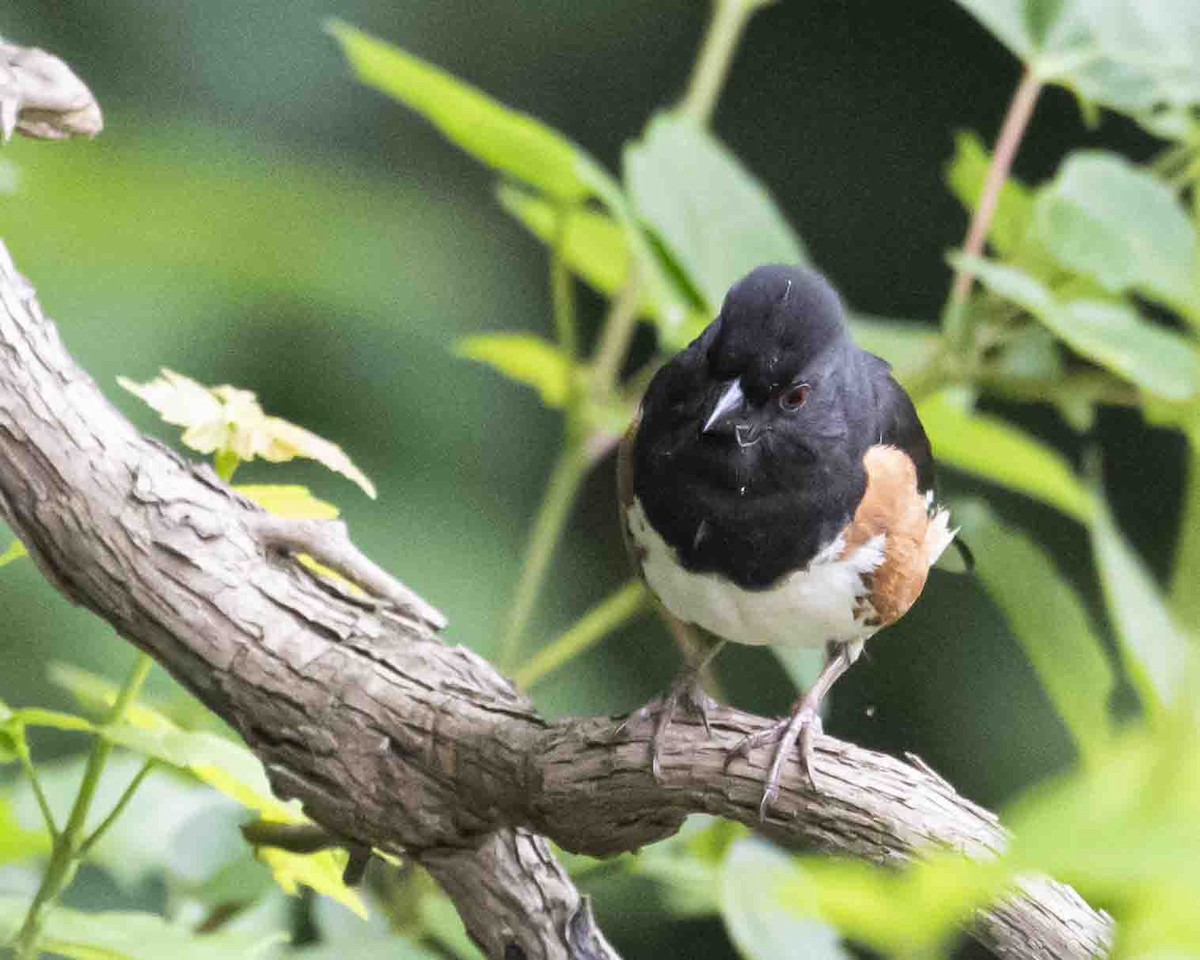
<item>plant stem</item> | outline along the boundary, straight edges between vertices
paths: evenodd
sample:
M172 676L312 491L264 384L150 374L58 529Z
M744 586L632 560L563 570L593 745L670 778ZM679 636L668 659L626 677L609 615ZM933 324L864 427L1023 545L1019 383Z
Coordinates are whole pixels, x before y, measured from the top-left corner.
M712 18L691 76L686 94L679 108L680 112L694 118L702 125L709 126L719 96L729 72L736 49L747 22L756 9L764 5L771 0L715 0Z
M132 779L108 815L83 842L78 852L77 859L82 860L103 837L124 811L138 788L156 764L153 760L147 759Z
M65 827L55 839L50 860L13 945L14 960L36 960L41 931L46 912L54 905L73 877L85 844L86 823L103 770L112 751L112 744L101 734L95 738L86 763L80 786ZM149 656L140 654L105 721L105 725L118 723L139 692L153 664Z
M57 825L30 754L28 746L25 742L21 741L17 745L17 752L24 774L29 781L37 802L40 812L52 841L56 840L59 834Z
M561 350L573 362L579 354L574 295L572 278L566 255L567 238L572 206L564 202L558 206L556 213L556 225L550 260L550 282L553 314L557 338Z
M586 444L577 438L569 437L552 470L531 534L499 653L499 665L507 673L515 664L520 652L520 645L554 550L559 540L582 480L591 461Z
M640 580L631 580L594 606L561 635L538 651L525 665L514 672L514 681L522 688L529 688L566 663L583 653L604 637L647 609L648 592Z
M606 318L593 365L593 382L597 402L602 404L611 396L617 385L621 370L636 324L641 297L640 271L635 260L631 256L628 275Z
M980 198L971 218L963 245L963 253L970 258L980 256L1002 190L1044 84L1034 72L1026 70L1014 92L997 139ZM960 265L956 270L944 319L944 326L950 343L960 351L965 345L969 332L966 323L966 303L975 274L967 267Z

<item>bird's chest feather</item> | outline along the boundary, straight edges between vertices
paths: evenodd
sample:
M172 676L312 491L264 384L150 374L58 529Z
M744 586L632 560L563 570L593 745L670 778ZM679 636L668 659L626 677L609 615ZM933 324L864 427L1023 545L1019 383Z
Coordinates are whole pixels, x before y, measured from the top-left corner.
M863 640L878 628L868 597L870 576L884 561L885 534L873 536L847 550L844 536L825 544L803 569L795 570L764 589L745 589L718 573L687 570L679 561L677 553L652 527L639 500L634 500L627 513L628 532L648 584L671 614L736 643L819 646L831 641L848 642Z

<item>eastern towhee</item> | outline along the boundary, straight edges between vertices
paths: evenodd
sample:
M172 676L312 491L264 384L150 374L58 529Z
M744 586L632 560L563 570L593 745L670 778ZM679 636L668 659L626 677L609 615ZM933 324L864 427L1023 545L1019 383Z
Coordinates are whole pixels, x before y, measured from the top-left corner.
M638 571L679 630L693 624L720 639L701 660L687 668L658 707L651 749L657 775L659 738L677 707L686 704L703 712L706 700L696 678L725 643L825 646L828 658L821 674L785 720L740 742L729 759L771 742L776 745L759 813L765 816L777 793L781 764L799 739L802 769L812 783L811 755L822 697L860 654L867 639L905 614L924 588L928 569L953 539L946 512L933 501L934 464L928 439L908 396L891 375L889 365L852 342L838 295L822 276L808 269L763 265L731 287L719 315L698 338L656 373L620 449L618 473L625 540Z

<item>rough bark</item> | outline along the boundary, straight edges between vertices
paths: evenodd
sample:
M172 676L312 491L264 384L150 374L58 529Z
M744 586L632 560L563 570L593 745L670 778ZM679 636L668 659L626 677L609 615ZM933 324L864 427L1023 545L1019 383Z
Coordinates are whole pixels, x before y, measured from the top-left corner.
M689 813L704 812L755 825L767 750L724 769L726 748L767 721L724 706L711 714L712 734L686 720L673 724L664 740L661 779L650 775L647 721L622 726L611 717L544 721L520 692L470 649L444 644L431 629L439 615L368 562L338 533L329 561L344 572L363 572L375 598L356 597L294 561L296 545L323 558L311 524L290 534L215 477L134 430L73 361L0 244L0 510L50 581L66 596L106 620L236 728L262 760L279 795L300 798L308 815L340 838L416 857L452 896L473 938L495 960L600 960L617 957L543 837L573 851L605 857L671 835ZM808 790L791 764L764 833L785 842L896 864L933 845L987 858L1002 849L1006 836L993 815L964 799L929 769L821 736L814 757L821 793ZM1085 959L1106 952L1111 922L1066 887L1036 878L1015 895L981 914L973 933L1001 957Z

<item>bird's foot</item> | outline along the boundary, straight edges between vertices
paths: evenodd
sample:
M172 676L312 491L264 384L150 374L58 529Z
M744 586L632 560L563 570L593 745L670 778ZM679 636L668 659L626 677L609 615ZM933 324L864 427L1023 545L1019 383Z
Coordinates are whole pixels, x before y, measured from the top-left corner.
M813 789L817 789L813 768L813 746L815 737L823 733L819 710L819 702L811 702L807 696L800 701L789 717L781 719L768 728L746 736L728 752L725 763L726 769L735 758L746 759L753 750L769 744L775 744L772 761L764 781L764 789L759 808L759 821L765 821L779 792L779 781L784 761L798 742L800 749L799 760L803 775Z
M665 695L657 698L632 713L617 729L618 736L631 724L643 722L653 718L654 724L650 740L650 753L652 774L656 780L661 779L660 743L663 737L674 718L681 711L699 717L707 733L711 736L709 712L717 703L703 691L695 671L689 670L680 675Z

